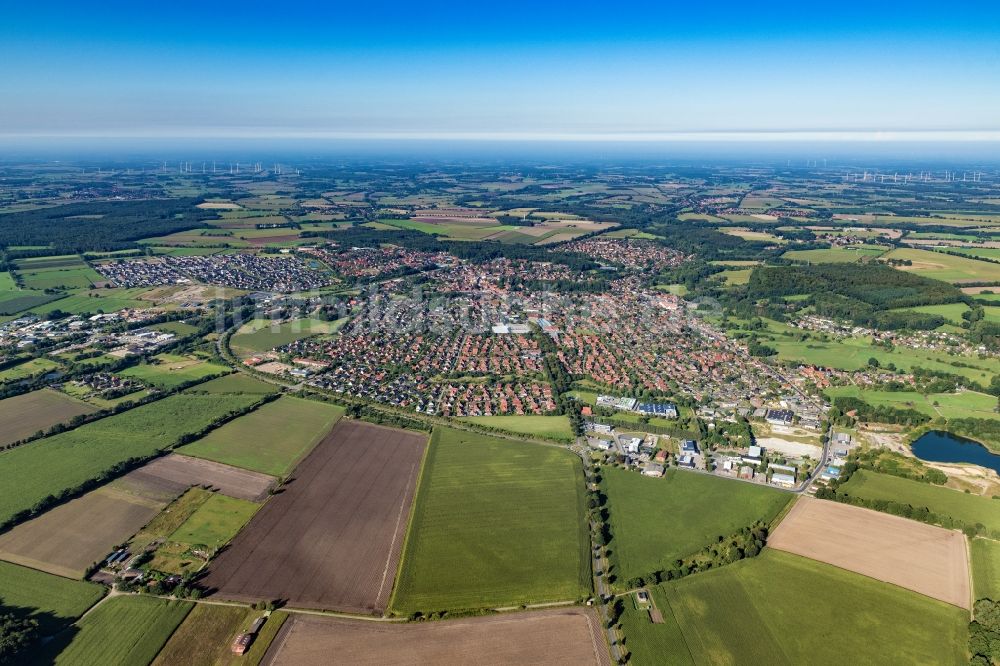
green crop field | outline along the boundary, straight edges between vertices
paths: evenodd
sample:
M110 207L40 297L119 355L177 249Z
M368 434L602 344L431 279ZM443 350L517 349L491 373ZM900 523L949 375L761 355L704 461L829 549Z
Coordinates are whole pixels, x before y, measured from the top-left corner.
M279 390L276 386L242 373L232 373L227 375L202 383L185 390L189 392L220 393L242 393L263 395L273 393Z
M212 494L183 524L167 538L171 541L193 545L198 544L216 548L228 543L250 519L260 506L256 503L219 494Z
M859 470L853 474L849 481L841 486L840 490L850 495L871 500L892 500L909 504L915 507L926 507L933 513L954 518L971 525L981 523L989 529L1000 531L1000 501L981 496L968 494L948 488L864 470Z
M75 268L45 268L36 270L18 271L25 288L41 290L53 288L80 289L87 289L93 287L95 283L103 282L105 278L95 270L85 265Z
M875 246L848 246L846 247L833 247L826 249L802 250L791 250L784 253L781 258L808 263L852 263L857 262L864 258L878 257L885 253L887 249Z
M486 427L496 428L522 434L553 438L565 441L572 441L573 435L567 416L517 415L508 416L489 416L465 417L458 419Z
M603 491L607 495L610 514L611 540L609 546L617 587L623 587L630 578L647 575L656 570L671 568L674 560L687 556L714 542L720 536L727 536L758 520L771 521L788 503L794 495L770 488L674 469L660 479L645 477L637 473L606 466L601 469Z
M885 255L886 259L910 260L913 265L897 267L901 270L948 282L1000 281L1000 264L991 263L974 259L937 252L910 248L898 248Z
M0 612L12 612L20 616L31 615L39 622L39 632L43 635L50 635L67 626L103 597L105 590L101 585L68 579L5 562L0 563Z
M194 605L189 602L138 596L126 596L109 599L76 624L78 631L67 644L57 638L44 650L50 655L61 649L53 662L59 666L90 666L97 663L103 666L130 666L150 664Z
M979 538L971 539L970 546L972 561L974 588L974 595L975 599L988 598L1000 601L1000 541Z
M234 350L243 355L249 355L270 350L276 347L283 346L295 341L316 335L334 333L339 327L338 322L331 322L312 319L297 319L274 326L267 320L255 320L244 325L231 337L231 345Z
M260 396L178 394L90 423L73 430L46 438L0 453L0 475L5 481L0 487L0 523L8 520L21 511L29 510L49 495L57 496L103 474L122 462L134 457L146 457L175 444L180 436L200 431L215 421L249 406L258 400Z
M279 476L286 474L325 436L344 413L342 408L322 402L288 396L284 396L211 432L206 437L179 449L184 454L217 461L256 471Z
M792 554L766 549L760 556L652 588L652 598L664 616L664 624L648 624L635 632L635 625L644 619L635 615L622 625L627 631L625 645L636 666L666 663L725 664L965 664L968 615L966 611L903 589Z
M853 385L847 386L830 387L824 391L830 399L845 396L858 398L873 406L886 405L899 409L914 409L932 417L993 419L997 417L995 410L998 398L986 394L970 391L961 391L957 393L941 393L924 395L913 391L888 391L865 389Z
M562 448L505 440L467 432L441 428L434 431L427 453L391 607L395 613L507 606L525 603L579 599L590 591L589 541L584 514L584 487L581 463L575 454Z
M142 382L165 390L169 390L186 383L227 373L231 370L226 366L210 362L199 358L166 353L154 356L152 362L130 367L117 374L126 377L130 377Z

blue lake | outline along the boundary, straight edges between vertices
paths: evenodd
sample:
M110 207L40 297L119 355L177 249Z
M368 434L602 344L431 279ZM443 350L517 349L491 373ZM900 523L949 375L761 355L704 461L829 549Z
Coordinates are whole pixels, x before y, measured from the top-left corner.
M912 443L911 447L913 452L917 457L927 461L951 463L969 463L992 469L1000 473L1000 456L991 452L980 443L942 431L929 431Z

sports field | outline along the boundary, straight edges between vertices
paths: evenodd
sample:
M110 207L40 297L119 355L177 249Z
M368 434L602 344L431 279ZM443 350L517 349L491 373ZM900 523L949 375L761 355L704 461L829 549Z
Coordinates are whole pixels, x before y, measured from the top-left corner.
M840 491L856 497L873 500L891 500L909 504L915 507L926 507L933 513L954 518L970 525L981 523L991 530L1000 530L1000 501L981 496L968 494L948 488L864 470L859 470L852 475L849 481L840 487Z
M981 538L970 539L970 548L972 559L973 585L975 599L989 598L995 600L1000 600L1000 541Z
M460 420L488 427L500 429L521 434L538 436L567 441L571 441L573 437L568 418L563 416L525 415L511 415L509 416L488 416L466 417L460 418Z
M794 495L771 488L673 469L660 479L645 477L636 473L606 466L601 469L602 488L607 496L610 515L611 540L609 546L617 587L623 587L630 578L647 575L657 570L672 568L674 560L685 557L714 542L718 537L732 534L758 520L771 521L785 506Z
M327 434L344 412L340 407L321 402L288 396L282 397L209 433L205 437L178 450L183 454L207 459L277 476L285 475Z
M154 356L149 363L145 363L128 368L117 374L126 377L130 377L142 382L165 390L169 390L190 382L228 373L230 369L226 366L210 362L199 357L164 353Z
M578 599L590 593L589 541L584 517L582 468L579 459L568 450L495 438L441 427L433 433L418 491L391 609L401 615L421 611L509 606L525 603Z
M968 612L898 587L791 554L766 549L760 556L652 588L652 596L666 623L645 625L645 631L626 634L626 646L636 666L670 663L719 664L967 664L966 649ZM627 621L626 628L642 618Z
M173 446L181 435L197 432L213 423L256 402L259 396L179 394L82 426L74 430L49 437L0 453L0 476L6 480L0 488L0 522L6 521L19 512L28 510L49 495L57 496L101 475L130 458L149 456L160 450Z
M78 629L66 646L65 640L55 639L46 647L43 664L55 653L54 663L59 666L90 666L98 663L104 666L131 666L150 663L193 607L193 603L142 596L124 596L108 599L75 625Z
M102 586L86 582L70 580L6 562L0 562L0 606L4 606L4 612L15 612L18 616L31 615L39 622L39 633L49 636L72 622L103 597L105 590Z
M255 619L262 617L262 612L238 606L197 604L173 634L153 662L153 666L176 666L182 664L225 666L241 664L256 665L262 659L275 635L288 615L282 612L276 612L271 614L244 655L234 655L231 650L232 638L248 629Z
M87 403L51 389L46 388L9 398L0 401L0 446L34 435L37 431L43 431L56 424L67 422L73 417L94 412L95 408Z
M911 248L898 248L885 255L885 259L909 260L913 264L908 266L897 266L898 269L951 283L972 282L987 282L1000 281L1000 264L992 263L944 253Z
M966 537L959 532L851 505L801 496L768 540L768 546L823 562L908 589L968 610L971 602L971 586Z

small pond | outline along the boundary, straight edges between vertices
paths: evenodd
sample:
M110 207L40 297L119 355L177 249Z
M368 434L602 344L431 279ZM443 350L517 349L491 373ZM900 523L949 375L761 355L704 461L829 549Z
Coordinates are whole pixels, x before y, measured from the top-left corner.
M911 447L914 454L925 461L951 463L967 463L974 464L1000 472L1000 455L995 454L979 443L947 432L931 430L924 434L912 443Z

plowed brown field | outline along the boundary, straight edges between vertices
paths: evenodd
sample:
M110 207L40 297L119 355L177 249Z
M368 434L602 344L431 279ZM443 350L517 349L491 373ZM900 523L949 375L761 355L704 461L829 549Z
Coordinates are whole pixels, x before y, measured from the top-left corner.
M383 613L390 594L427 436L351 420L341 421L319 445L297 467L289 484L268 501L225 551L214 562L202 584L219 597L238 600L282 600L291 606L365 613Z
M525 664L610 666L610 659L597 616L590 609L567 608L425 623L390 624L329 617L297 615L285 623L264 659L264 665L289 664L309 666L333 663L362 664Z
M783 520L768 541L770 547L810 558L896 585L963 608L969 608L971 601L970 576L966 540L962 533L850 505L802 497Z

